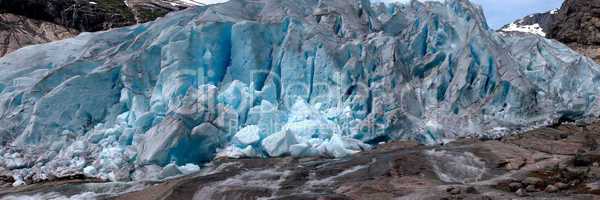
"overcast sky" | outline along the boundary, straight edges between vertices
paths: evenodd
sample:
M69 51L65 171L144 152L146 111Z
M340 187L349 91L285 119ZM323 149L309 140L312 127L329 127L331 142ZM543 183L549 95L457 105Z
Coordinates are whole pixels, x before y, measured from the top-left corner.
M555 8L559 8L563 1L564 0L470 0L483 6L486 17L491 28L497 29L504 25L529 14L551 10ZM196 0L196 1L205 3L222 2L227 0ZM371 0L374 1L382 1L386 2L401 1L407 1L405 0Z
M483 7L488 23L490 27L496 29L515 20L523 17L533 13L543 12L557 8L559 8L564 0L471 0L471 1L480 5ZM375 1L391 2L398 1L408 1L406 0L372 0Z

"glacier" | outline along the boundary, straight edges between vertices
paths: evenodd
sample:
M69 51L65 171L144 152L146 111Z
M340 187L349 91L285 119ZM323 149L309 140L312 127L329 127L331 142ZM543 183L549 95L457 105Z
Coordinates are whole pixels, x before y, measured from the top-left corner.
M600 86L600 66L557 42L533 35L498 34L490 30L480 7L466 0L420 1L393 4L373 3L363 0L232 0L225 3L196 7L170 14L153 22L96 33L84 33L75 38L23 48L0 59L0 171L7 171L17 180L38 180L80 174L116 181L151 179L192 173L216 157L241 157L316 156L342 157L372 148L380 143L392 140L415 140L425 144L433 144L460 137L494 137L556 122L597 117L600 113L597 97Z

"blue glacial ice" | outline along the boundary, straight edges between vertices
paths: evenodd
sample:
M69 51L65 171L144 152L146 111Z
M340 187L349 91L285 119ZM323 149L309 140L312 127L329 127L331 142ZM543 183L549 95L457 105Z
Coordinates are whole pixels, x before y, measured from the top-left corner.
M154 22L96 33L85 33L72 39L23 48L0 59L0 166L19 180L40 180L50 177L82 173L115 181L152 178L191 173L200 165L218 157L326 156L342 157L371 148L378 143L393 140L410 139L429 144L463 136L492 137L549 123L561 119L579 119L598 116L600 109L597 98L600 87L600 66L557 42L532 35L502 35L489 30L480 7L465 0L420 1L398 4L372 4L367 0L232 0L226 3L192 8L168 15Z

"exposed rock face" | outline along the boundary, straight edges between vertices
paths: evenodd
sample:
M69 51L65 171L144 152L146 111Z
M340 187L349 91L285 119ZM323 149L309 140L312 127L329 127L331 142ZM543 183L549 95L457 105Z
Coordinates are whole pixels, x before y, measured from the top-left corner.
M541 36L545 36L552 30L554 23L556 14L559 10L553 10L548 12L538 13L532 14L523 18L506 25L499 29L500 32L526 32L536 34Z
M126 5L132 10L130 11L134 14L136 22L141 23L151 21L157 18L165 15L170 12L184 9L190 6L197 5L203 5L199 3L194 3L190 4L189 2L195 2L193 1L183 2L179 0L126 0Z
M552 29L549 34L549 37L556 39L562 42L597 61L600 61L600 0L566 0L557 15Z
M565 43L575 43L587 45L600 45L600 0L566 0L557 15L555 21L554 25L549 35L549 36Z
M413 2L409 4L372 5L366 0L234 0L227 3L188 9L149 23L97 33L87 33L71 39L19 50L0 59L0 125L4 147L0 153L0 166L12 170L15 179L42 180L47 177L93 172L95 176L116 181L135 179L155 169L170 169L163 174L173 174L168 165L202 164L216 157L273 157L291 155L298 157L311 156L344 157L364 150L381 142L406 139L432 144L463 136L491 138L558 120L594 117L600 114L597 96L600 92L600 66L557 42L536 36L505 36L489 31L481 9L465 0L448 0L444 2ZM446 180L459 180L465 177L451 176ZM462 159L473 160L471 155L460 155ZM433 152L434 157L447 156Z
M24 16L30 18L54 23L82 31L90 32L104 30L111 28L126 26L149 21L164 15L169 12L183 9L192 5L176 0L169 0L167 1L155 0L54 0L2 0L0 4L1 11Z
M94 31L105 30L110 28L131 25L135 23L134 15L122 0L105 0L101 1L77 0L5 0L0 2L0 6L3 11L28 17L34 19L51 22L82 31Z
M81 31L91 32L151 21L170 12L184 9L194 5L202 5L176 0L60 0L1 0L0 5L0 27L0 38L2 42L0 49L0 57L19 48L29 45L38 44L64 39L76 35Z
M7 13L0 14L0 57L6 54L25 46L59 40L71 37L77 35L79 31L59 25L53 23L30 19L25 17Z
M116 184L112 183L94 183L93 179L72 180L68 182L64 180L16 188L2 188L0 179L0 197L9 200L29 197L34 194L39 197L81 197L85 195L89 198L123 200L195 199L212 200L245 199L252 200L261 198L283 200L295 199L386 200L397 199L414 200L466 199L471 200L521 199L522 195L531 200L558 199L579 200L599 199L600 191L597 182L600 178L600 152L598 147L600 140L600 123L579 126L563 125L554 128L543 128L531 131L522 135L487 141L463 139L441 146L424 146L409 142L395 142L379 145L376 149L340 159L310 158L233 159L216 160L209 164L203 172L166 181ZM7 177L8 184L14 181ZM141 187L145 189L132 190Z
M554 39L566 44L573 49L589 57L593 58L596 62L600 62L600 0L566 0L560 9L551 11L545 13L533 14L503 27L498 31L507 33L514 32L531 32Z

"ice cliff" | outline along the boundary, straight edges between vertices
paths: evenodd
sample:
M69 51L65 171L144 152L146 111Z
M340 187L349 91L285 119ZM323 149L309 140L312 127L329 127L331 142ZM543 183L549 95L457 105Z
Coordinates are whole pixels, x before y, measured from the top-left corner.
M233 0L223 4L191 8L149 23L97 33L86 33L71 39L21 49L0 59L0 145L0 167L10 170L17 180L37 180L78 173L115 180L143 179L187 173L198 169L193 164L205 163L217 156L241 157L296 156L346 156L389 140L412 139L425 143L438 143L445 139L466 136L491 137L562 119L574 119L597 116L600 112L596 97L600 88L600 66L557 42L536 36L503 36L490 31L480 8L465 0L453 0L429 2L414 1L404 4L372 4L367 0Z

